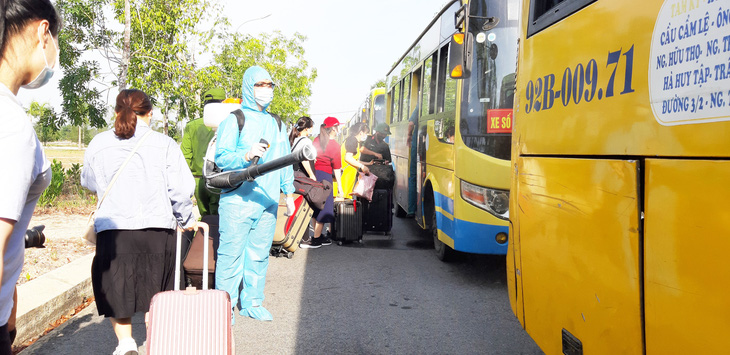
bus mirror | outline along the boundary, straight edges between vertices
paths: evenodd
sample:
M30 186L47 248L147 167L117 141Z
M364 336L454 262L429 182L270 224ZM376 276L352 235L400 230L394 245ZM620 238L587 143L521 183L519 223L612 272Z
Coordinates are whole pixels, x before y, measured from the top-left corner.
M456 79L464 79L469 77L469 71L466 65L467 64L466 57L466 49L469 48L466 44L469 37L465 33L457 32L452 37L449 49L449 69L450 77Z

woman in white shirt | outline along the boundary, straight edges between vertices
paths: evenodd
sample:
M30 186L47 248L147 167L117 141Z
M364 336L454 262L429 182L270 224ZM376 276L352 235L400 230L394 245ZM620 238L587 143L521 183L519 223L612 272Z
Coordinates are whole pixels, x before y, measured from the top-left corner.
M48 82L58 64L59 53L57 40L61 24L61 18L49 0L8 0L0 2L0 113L0 165L5 170L0 176L0 250L0 278L2 282L0 289L0 355L11 354L11 338L8 323L15 323L10 314L15 306L13 299L16 283L22 269L24 258L24 236L38 199L51 180L50 164L47 160L30 121L16 96L21 87L32 89L40 87Z
M81 184L97 194L100 201L109 187L109 193L99 206L95 216L95 230L97 234L96 254L92 263L92 285L99 314L109 318L119 341L115 354L137 354L137 345L132 336L131 316L138 312L148 312L151 299L157 292L174 289L176 228L192 228L195 224L192 212L192 199L195 182L178 144L168 136L151 130L152 105L148 96L140 90L129 89L120 91L116 101L114 129L99 134L92 139L86 151L81 176ZM110 188L110 183L121 168L119 177ZM131 159L122 167L131 154Z

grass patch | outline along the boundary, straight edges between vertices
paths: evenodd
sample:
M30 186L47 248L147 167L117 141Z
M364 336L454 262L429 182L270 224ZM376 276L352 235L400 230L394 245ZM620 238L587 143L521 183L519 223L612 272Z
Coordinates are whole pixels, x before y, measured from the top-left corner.
M56 160L61 162L64 168L69 168L73 164L83 164L83 160L85 152L85 149L72 148L64 149L56 147L45 147L44 149L47 159L50 161Z

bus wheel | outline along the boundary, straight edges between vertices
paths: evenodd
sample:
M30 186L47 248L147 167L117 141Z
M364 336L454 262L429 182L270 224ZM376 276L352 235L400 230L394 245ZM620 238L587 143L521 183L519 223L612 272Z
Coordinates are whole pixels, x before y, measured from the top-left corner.
M436 216L436 212L435 211L431 214L432 216L431 231L433 236L434 246L438 259L444 262L449 262L455 260L457 252L443 242L439 240L438 236L438 232Z

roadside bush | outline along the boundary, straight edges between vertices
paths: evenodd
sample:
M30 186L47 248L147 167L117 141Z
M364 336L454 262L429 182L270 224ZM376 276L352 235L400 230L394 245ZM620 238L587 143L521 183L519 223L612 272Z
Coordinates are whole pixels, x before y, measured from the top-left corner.
M61 162L54 159L52 165L51 164L52 176L51 183L41 195L38 202L38 206L45 207L54 204L61 195L63 191L63 187L65 179L65 173Z
M51 167L53 175L50 185L42 194L38 202L38 207L51 208L73 209L81 207L83 212L85 207L94 207L96 202L96 195L82 187L80 181L82 165L77 163L72 164L69 169L64 169L62 163L54 159Z
M66 178L66 182L64 185L64 189L63 193L65 194L80 195L84 196L88 190L84 189L81 185L80 180L81 168L81 164L75 163L70 166L72 167L65 171Z

